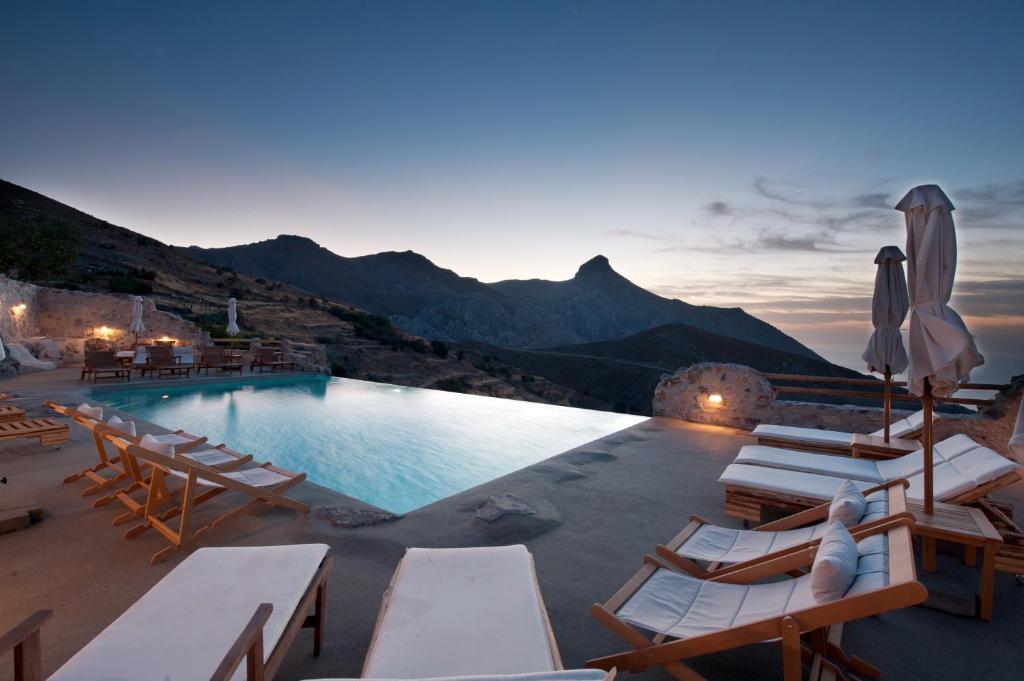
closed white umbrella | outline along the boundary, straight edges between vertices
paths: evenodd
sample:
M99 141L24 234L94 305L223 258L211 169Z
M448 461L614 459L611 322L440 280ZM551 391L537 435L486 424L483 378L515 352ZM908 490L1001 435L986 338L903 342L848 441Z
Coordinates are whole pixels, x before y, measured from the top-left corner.
M129 329L134 335L137 344L139 335L145 331L145 327L143 321L143 299L137 295L133 300L132 309L132 320Z
M6 353L2 339L1 337L0 340L0 361L4 360L6 357Z
M878 253L874 262L878 265L872 300L872 322L875 327L862 357L868 363L868 370L884 374L883 414L884 418L884 440L889 443L892 404L891 393L892 375L903 372L907 368L908 362L900 328L907 315L910 306L906 280L902 263L907 259L897 246L884 246Z
M226 329L227 334L233 337L238 334L240 330L237 323L237 303L235 298L229 298L228 303L228 323Z
M895 208L905 213L907 232L907 273L910 302L909 344L910 358L908 382L911 392L922 397L924 413L924 511L930 514L933 510L932 453L932 419L933 397L950 395L958 390L961 382L969 380L970 371L984 362L963 320L948 304L952 294L957 258L956 236L952 217L953 205L937 185L923 185L910 190Z

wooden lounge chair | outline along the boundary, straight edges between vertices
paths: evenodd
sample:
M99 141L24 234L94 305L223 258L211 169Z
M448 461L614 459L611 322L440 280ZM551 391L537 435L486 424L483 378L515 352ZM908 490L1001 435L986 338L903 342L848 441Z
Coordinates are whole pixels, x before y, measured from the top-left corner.
M726 487L726 513L731 516L759 523L766 506L800 511L830 500L843 480L850 479L861 489L868 488L874 481L859 480L852 470L833 471L831 475L806 470L812 465L823 465L826 461L870 464L913 463L899 460L872 462L821 455L817 461L803 461L815 455L801 452L788 452L801 455L801 469L794 470L771 466L753 465L744 462L729 464L719 479ZM978 501L993 491L1011 484L1024 477L1024 467L988 448L978 445L964 436L956 436L939 444L963 444L963 437L973 446L937 448L933 468L934 500L955 504L965 504ZM923 497L923 465L920 471L913 467L905 477L909 483L907 498L919 502Z
M811 451L833 454L851 455L855 433L769 424L759 424L750 434L758 440L758 444L768 446ZM910 439L918 439L923 431L924 412L919 410L906 418L895 421L890 427L891 438ZM873 437L884 437L884 428L868 434ZM935 412L933 419L938 420L942 417Z
M58 447L69 441L69 429L67 424L59 423L49 418L33 419L0 423L0 441L22 438L38 438L40 446L54 446Z
M131 369L120 364L116 360L114 351L85 351L85 362L81 372L80 381L91 375L94 383L103 376L130 380Z
M196 371L204 369L207 375L212 368L217 372L229 372L236 371L242 373L244 365L242 358L229 354L224 348L213 346L203 350L201 362Z
M362 672L362 678L391 679L414 679L471 677L475 681L557 681L601 681L609 676L590 670L564 670L537 583L532 557L523 545L512 546L441 549L410 548L400 562L385 593Z
M722 571L723 566L769 560L782 553L813 546L826 531L834 500L750 530L734 529L714 525L697 516L691 516L690 523L668 543L656 547L657 555L671 565L697 577L707 578ZM864 533L881 524L897 519L912 519L914 515L908 510L905 493L906 481L896 480L865 490L866 508L857 521L848 527L852 534Z
M844 668L859 675L875 677L879 671L860 659L846 655L838 646L836 628L843 623L922 603L928 591L916 580L909 520L903 519L875 528L858 540L856 576L843 596L828 602L819 602L811 592L812 573L778 581L769 581L812 566L819 547L797 550L704 579L677 572L651 555L646 557L644 566L606 603L593 605L592 615L636 650L589 660L588 667L639 672L656 665L682 681L695 681L704 678L686 664L691 658L781 638L784 680L801 680L804 660L819 670L823 665L842 675Z
M283 370L287 367L294 372L295 366L295 361L281 359L282 354L278 349L261 347L255 349L253 358L250 367L251 372L258 366L261 372L265 366L275 370Z
M225 471L179 457L172 458L137 445L110 433L105 433L104 437L118 448L121 460L137 485L134 489L145 489L146 497L143 503L135 502L130 492L120 491L116 497L129 508L129 516L142 518L142 523L126 530L124 538L133 538L151 529L155 530L170 542L170 546L155 553L150 561L155 565L178 551L194 547L198 537L233 518L262 505L287 508L302 513L310 512L307 504L285 496L282 494L306 479L306 473L296 473L275 467L268 462L252 468ZM241 493L248 501L193 530L193 517L196 507L230 491ZM172 491L167 483L176 479L185 482ZM143 471L143 463L150 465L148 478ZM168 522L177 517L176 527Z
M11 405L2 405L0 408L0 423L15 421L21 421L25 419L26 414L24 410L18 407Z
M155 373L158 378L168 375L179 375L183 373L187 379L194 367L194 363L182 363L174 356L172 347L167 345L154 345L146 347L147 360L143 372Z
M232 679L273 680L301 628L313 628L313 655L320 655L326 616L325 588L333 565L328 546L321 543L277 546L206 548L195 551L57 670L49 681L79 681L101 679L156 679L228 681ZM53 611L40 610L0 638L0 657L10 650L15 650L15 678L21 681L42 681L42 652L40 630Z

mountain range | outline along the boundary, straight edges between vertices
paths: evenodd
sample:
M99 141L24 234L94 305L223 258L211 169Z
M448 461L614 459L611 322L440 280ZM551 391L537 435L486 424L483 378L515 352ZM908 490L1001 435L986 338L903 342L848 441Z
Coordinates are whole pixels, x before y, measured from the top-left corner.
M181 251L198 260L255 276L281 281L388 316L396 325L421 336L443 340L480 342L508 348L531 349L617 339L665 324L683 324L708 332L820 360L816 353L777 329L737 308L697 306L675 299L663 298L633 283L615 271L606 257L598 255L581 266L573 278L565 281L531 280L508 280L489 284L454 273L413 252L389 252L357 257L342 257L304 237L285 235L269 240L228 248L204 249L193 246Z

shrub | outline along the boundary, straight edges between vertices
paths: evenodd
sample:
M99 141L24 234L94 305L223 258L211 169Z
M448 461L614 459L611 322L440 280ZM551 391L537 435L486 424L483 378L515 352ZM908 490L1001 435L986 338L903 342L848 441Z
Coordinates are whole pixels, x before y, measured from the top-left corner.
M109 281L108 287L111 292L141 295L151 294L153 290L152 284L147 281L143 280L132 274L126 273L112 276Z
M444 378L437 381L434 386L435 389L452 392L465 393L471 388L471 384L463 378L455 377L450 378Z
M435 356L443 359L448 357L449 352L449 348L444 342L437 340L431 340L430 342L431 350Z
M0 215L0 272L28 281L75 280L80 278L77 261L80 249L80 233L78 229L59 220L44 218L23 219Z
M335 362L331 364L331 375L337 377L346 377L349 375L345 365L339 362Z

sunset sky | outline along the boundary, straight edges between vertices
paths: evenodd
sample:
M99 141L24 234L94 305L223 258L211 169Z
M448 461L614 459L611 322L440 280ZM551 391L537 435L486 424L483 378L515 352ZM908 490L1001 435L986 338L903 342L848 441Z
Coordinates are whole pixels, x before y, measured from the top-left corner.
M916 183L940 183L957 207L960 251L956 305L990 361L974 378L996 380L1024 371L1024 112L1024 3L381 2L372 2L228 3L5 3L0 10L0 177L172 244L224 246L293 233L309 236L342 256L411 248L464 275L488 281L511 278L569 279L580 263L602 252L624 276L660 294L702 304L740 306L789 332L827 357L856 368L869 331L869 302L877 248L905 242L902 215L891 208Z

